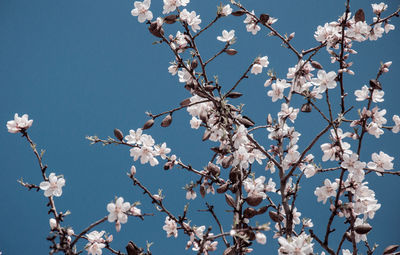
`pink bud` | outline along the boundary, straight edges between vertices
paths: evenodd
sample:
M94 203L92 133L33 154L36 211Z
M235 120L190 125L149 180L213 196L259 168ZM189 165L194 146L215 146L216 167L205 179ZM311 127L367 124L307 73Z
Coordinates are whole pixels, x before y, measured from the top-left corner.
M121 224L118 219L116 222L115 228L116 226L116 230L118 233L121 229Z
M113 235L109 235L106 240L108 243L112 242L113 240Z
M136 168L133 164L130 170L131 175L134 176L136 173Z

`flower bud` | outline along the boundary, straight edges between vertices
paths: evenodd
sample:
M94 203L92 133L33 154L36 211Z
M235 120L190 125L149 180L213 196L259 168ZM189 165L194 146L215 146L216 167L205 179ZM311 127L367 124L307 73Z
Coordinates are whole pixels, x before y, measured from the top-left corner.
M191 69L195 69L198 65L198 63L197 59L194 59L191 63Z
M136 173L136 167L133 165L132 164L130 171L130 172L133 177Z
M295 32L292 32L289 36L287 40L289 41L293 39L295 36Z
M67 235L70 236L74 235L74 230L72 228L68 228L67 231Z
M263 245L266 244L266 238L265 234L261 233L262 232L257 232L255 236L256 236L256 241L261 244Z
M211 135L211 132L209 130L205 130L204 135L203 133L202 141L205 141L209 139Z
M238 121L242 124L247 128L248 128L255 125L254 121L252 121L249 117L245 116L242 116L244 117L238 119Z
M267 23L269 19L269 15L267 14L261 14L259 20L260 18L261 23L265 24L266 23Z
M57 228L57 222L54 218L50 218L49 223L51 230L53 230Z
M364 224L359 225L355 227L354 228L354 229L356 233L362 235L362 234L366 234L373 228L368 224L364 223Z
M382 86L381 86L380 82L374 79L371 79L369 82L369 83L371 87L372 88L380 90L382 90Z
M149 28L150 33L157 37L162 38L163 38L164 32L163 28L156 22L152 22L149 27L148 30Z
M227 190L229 186L229 183L224 183L226 184L222 184L218 189L217 187L217 193L221 193L219 194L224 193L227 191Z
M273 211L269 211L269 215L272 221L273 220L275 222L280 222L284 219L283 216Z
M225 194L225 199L228 205L234 208L235 208L235 202L233 198L233 197L228 194Z
M220 174L220 168L214 164L210 162L209 161L207 168L207 169L211 174L215 176L219 176Z
M256 214L257 216L257 211L253 208L251 207L249 207L245 209L243 213L243 215L245 218L249 218L249 219L255 216Z
M203 198L205 197L206 193L206 187L205 189L204 183L200 185L200 193Z
M241 16L245 14L245 12L241 10L237 11L230 13L234 16Z
M359 9L355 14L354 20L355 18L355 23L360 22L358 21L364 22L365 20L365 15L363 9Z
M154 123L154 119L149 119L144 125L142 128L144 130L148 129L152 127Z
M260 195L252 195L250 196L245 199L248 204L252 206L257 206L263 201L263 197Z
M116 128L115 130L114 128L114 135L119 141L123 141L123 134L120 130Z
M184 100L180 102L180 106L184 107L190 104L191 102L190 98L188 98L184 99Z
M318 62L316 61L311 61L312 68L313 67L316 69L323 69L322 65Z
M163 120L161 123L162 128L163 127L167 127L171 124L172 120L172 115L170 114L168 114Z
M228 49L224 51L227 53L227 54L232 56L237 54L238 53L237 50L233 49Z
M389 245L391 246L387 246L384 250L383 254L385 255L387 254L391 254L395 252L400 246L398 245Z
M214 91L212 90L216 89L216 87L212 85L207 85L203 87L205 88L204 89L209 92Z
M164 17L164 22L168 24L172 24L176 22L177 16L178 15L171 15Z
M301 108L301 112L305 112L307 113L312 111L312 108L310 104L308 103L304 104L303 104Z
M241 97L243 94L239 92L231 92L225 96L228 98L233 98L233 99Z
M221 163L222 167L226 169L227 168L232 164L233 160L234 160L232 155L225 157L224 158Z
M117 220L115 225L117 233L118 232L120 232L121 228L121 224L119 220Z

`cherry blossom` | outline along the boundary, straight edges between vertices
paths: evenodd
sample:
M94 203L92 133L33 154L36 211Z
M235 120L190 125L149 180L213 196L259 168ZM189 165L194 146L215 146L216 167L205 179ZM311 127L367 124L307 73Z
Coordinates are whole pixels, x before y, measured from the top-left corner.
M130 210L130 206L131 207L129 202L124 202L124 200L122 197L118 197L120 198L116 199L115 203L112 202L107 205L107 211L109 212L108 219L109 222L116 222L117 231L119 231L120 225L120 224L124 224L128 221L128 217L126 213Z
M194 31L192 32L197 32L200 28L199 24L201 23L200 15L196 15L196 11L188 12L187 9L185 9L180 12L180 18L181 20L186 22L191 28Z
M88 254L97 255L102 255L102 249L106 247L105 241L102 236L104 235L105 231L97 232L99 231L92 231L86 235L88 242L85 247L85 250L88 251Z
M129 135L125 136L125 139L128 144L142 144L142 129L138 128L136 132L133 130L129 130Z
M262 232L257 232L256 235L256 241L261 244L264 245L266 244L267 240L265 234L261 233Z
M293 124L294 122L294 121L297 117L297 115L299 111L299 109L294 109L293 107L289 107L286 103L282 103L281 106L281 110L278 114L278 117L283 118L288 118L290 119Z
M227 16L231 14L232 13L232 9L229 4L228 4L224 6L220 9L219 14L222 16Z
M314 193L318 198L318 202L323 201L323 204L325 204L328 198L336 195L336 191L338 187L338 183L336 182L330 183L332 182L328 179L325 179L324 184L325 185L321 187L317 187Z
M395 123L395 124L392 129L393 134L394 133L398 133L400 130L400 117L397 115L393 115L393 117L392 118Z
M228 32L227 30L223 30L222 32L222 36L218 36L217 39L222 42L227 42L231 43L234 38L235 34L235 30L231 30Z
M367 99L368 99L369 95L369 88L365 85L364 85L361 90L356 90L354 93L354 94L357 98L356 97L356 101L363 101Z
M318 86L319 90L321 93L325 91L327 89L332 89L336 87L337 83L335 80L337 75L336 74L334 71L327 73L323 70L319 70L317 74L317 78L313 78L311 82L315 85Z
M312 254L313 252L313 243L311 243L312 240L313 239L303 232L299 236L295 236L287 239L283 237L279 237L278 241L281 246L278 250L278 254L281 255L290 254L301 255L305 255Z
M134 159L135 161L139 159L140 157L140 160L141 164L145 164L149 162L151 166L155 166L159 163L157 159L154 156L158 153L154 150L153 145L154 147L154 141L152 137L148 135L144 134L141 139L142 139L142 146L140 147L135 147L131 149L130 150L130 154Z
M254 35L256 35L259 30L260 32L261 28L258 24L257 26L257 21L252 15L253 15L255 15L254 10L250 13L252 14L251 16L250 14L246 14L246 19L243 21L246 25L247 32L251 32Z
M380 154L374 153L373 152L371 157L373 161L368 163L368 168L373 169L378 171L383 172L386 170L391 170L393 169L393 165L392 160L394 160L394 157L392 157L381 151L378 153ZM379 175L382 175L378 173L376 173Z
M163 0L164 5L163 8L163 14L166 14L175 11L177 7L182 6L186 6L189 2L189 0Z
M168 154L172 151L171 150L170 148L167 148L165 141L161 146L157 145L154 146L155 151L155 155L159 155L162 159L166 159L167 155Z
M284 78L283 80L278 79L276 82L271 85L272 90L268 91L268 96L272 97L272 102L276 102L278 99L282 99L284 95L283 96L284 89L290 87L290 83L289 85Z
M177 225L175 221L173 220L168 216L167 216L165 220L165 225L163 227L163 231L164 229L167 233L167 237L174 236L176 238L178 236Z
M267 67L269 64L268 58L267 56L263 56L265 57L257 58L253 64L252 68L251 69L251 73L255 74L256 75L262 72L263 67Z
M28 114L25 114L20 117L19 117L17 113L15 113L14 118L14 120L12 120L8 121L6 125L9 133L16 133L20 132L24 130L24 131L31 127L33 123L33 120L28 120Z
M388 4L387 6L386 4L382 2L378 4L371 4L373 11L375 14L379 15L388 8Z
M58 177L54 174L56 173L50 173L49 178L48 176L48 181L44 181L40 183L40 189L44 190L44 194L46 197L57 196L55 197L60 197L62 194L62 187L65 186L65 179L62 177Z
M135 7L131 12L132 16L138 16L138 21L141 23L145 22L147 20L151 20L153 19L153 15L151 11L149 9L151 4L151 0L144 0L143 2L135 1L134 3L134 7Z

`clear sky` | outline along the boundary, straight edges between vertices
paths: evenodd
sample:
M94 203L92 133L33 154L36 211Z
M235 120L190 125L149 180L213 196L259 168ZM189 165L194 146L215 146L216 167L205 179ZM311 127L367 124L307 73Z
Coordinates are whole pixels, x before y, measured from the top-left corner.
M49 167L48 173L64 174L66 181L63 197L56 199L58 211L70 210L72 214L65 219L78 233L90 223L107 215L106 206L116 196L123 196L128 202L142 201L142 212L157 214L143 221L131 217L117 235L113 224L106 223L98 227L114 235L113 247L122 250L130 239L143 248L147 240L154 243L151 250L156 254L195 254L184 249L187 238L167 239L162 227L166 216L156 213L148 198L143 196L138 188L133 186L126 174L133 162L126 147L89 145L85 135L112 136L113 128L119 128L126 134L129 129L138 129L147 119L145 112L158 113L177 106L180 101L190 96L181 83L166 70L174 58L165 45L152 45L156 38L148 33L146 26L137 22L137 18L130 15L134 1L78 0L0 0L0 122L3 126L0 135L0 199L2 206L0 213L0 250L5 254L47 254L49 244L45 239L49 231L46 200L42 192L28 191L15 182L22 176L26 182L40 184L40 170L27 142L18 135L8 134L4 124L16 113L28 113L34 122L29 132L39 148L46 150L44 161ZM280 78L285 78L288 68L295 65L296 57L280 45L280 40L266 36L265 30L254 36L246 32L242 17L231 16L220 21L199 39L198 45L203 55L210 56L224 45L215 38L224 29L235 29L238 40L233 47L240 52L235 56L223 55L210 65L210 73L219 76L220 84L228 88L257 56L269 56L270 65ZM300 50L316 46L313 36L317 26L337 19L344 11L344 1L333 0L275 1L246 0L242 2L248 9L280 18L274 26L283 34L297 32L292 44ZM376 75L380 62L393 61L392 70L381 78L385 93L385 102L379 106L388 110L387 116L390 126L392 114L400 114L398 74L400 70L400 59L398 48L400 33L398 28L376 42L354 43L353 47L360 54L353 56L355 77L345 75L345 85L349 92L349 97L354 101L353 91L360 88ZM366 178L382 206L370 223L374 228L368 236L371 243L379 242L379 252L386 246L400 241L400 228L398 188L400 177L388 176L378 178L374 173ZM174 154L199 169L206 165L212 153L208 148L214 144L201 141L202 131L190 129L189 116L185 110L175 114L172 126L166 129L157 126L148 131L158 143L166 142ZM183 186L192 180L193 176L177 169L166 173L161 165L153 168L136 163L139 179L155 193L161 188L166 196L165 203L175 214L181 214L186 201ZM275 115L279 110L281 104L272 104L263 85L268 75L264 73L246 80L238 90L246 94L234 104L245 103L245 113L259 124L264 124L268 113ZM297 206L303 216L312 218L316 227L325 225L329 216L327 206L318 202L313 192L326 176L332 180L339 175L335 173L305 180L298 199L304 201ZM398 146L400 136L387 131L380 140L368 135L362 155L364 161L370 161L370 154L381 150L394 157L395 169L400 165ZM304 147L313 136L323 128L318 115L313 114L300 114L297 130L302 133L299 144ZM187 7L201 15L202 27L214 18L219 0L193 0ZM215 198L207 195L205 200L199 199L189 203L194 225L213 225L211 216L197 210L205 208L205 201L212 202ZM351 1L352 12L363 7L368 21L372 19L371 1ZM337 70L338 63L330 64L326 53L324 49L315 57L328 71ZM267 236L267 244L254 254L273 254L277 251L270 231ZM155 17L161 15L162 0L152 0L152 10ZM255 135L266 148L271 144L264 131ZM224 213L223 200L217 199L215 204L222 215L229 215ZM387 1L389 14L398 6L398 1ZM265 166L257 166L256 175L270 175L263 170ZM166 34L176 34L176 25L166 29ZM313 154L320 158L321 154L318 148ZM269 218L259 218L258 222L265 223ZM326 135L317 146L329 140ZM400 28L398 18L391 21ZM229 229L231 222L226 220L225 228Z

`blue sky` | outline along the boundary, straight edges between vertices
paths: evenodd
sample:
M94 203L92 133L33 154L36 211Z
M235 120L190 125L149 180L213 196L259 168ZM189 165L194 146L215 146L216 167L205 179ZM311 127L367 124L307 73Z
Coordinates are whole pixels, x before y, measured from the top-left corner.
M27 191L15 181L22 176L26 182L40 183L40 171L28 144L18 135L8 134L4 124L16 113L28 113L34 122L29 132L39 148L46 150L44 160L49 167L48 173L64 174L67 183L62 197L56 199L58 210L73 212L65 221L78 232L88 224L107 215L106 204L119 195L129 202L142 201L142 212L154 212L152 205L130 181L125 174L133 163L126 148L111 146L89 145L86 135L111 136L114 128L120 128L124 133L142 126L147 119L145 112L157 113L177 106L181 100L190 96L177 79L168 73L167 68L173 57L165 45L151 45L156 39L130 13L134 1L76 0L65 1L55 0L1 0L0 5L0 108L0 122L4 125L0 135L0 200L3 205L0 211L0 250L5 254L17 254L27 250L39 254L47 254L49 244L45 239L49 230L46 200L41 192ZM266 36L266 30L254 36L244 30L243 17L230 16L220 21L200 38L198 44L203 55L210 56L224 45L215 38L224 29L236 29L237 43L233 46L239 53L234 56L223 55L210 65L210 74L218 75L221 84L228 89L255 57L268 55L271 67L277 72L278 77L285 78L288 68L296 64L296 57L280 45L280 40ZM299 49L307 49L318 44L312 37L317 26L336 19L344 10L344 1L265 1L250 0L243 2L247 8L279 18L274 27L283 33L297 32L292 44ZM398 96L400 92L397 76L400 70L400 57L398 53L399 31L394 30L376 42L354 43L353 47L360 53L353 56L355 76L345 76L346 87L349 91L349 97L353 99L353 91L360 88L376 75L380 61L393 61L392 70L381 79L385 92L385 102L379 106L388 110L387 119L391 125L391 115L400 113ZM159 143L166 142L174 154L199 169L206 165L212 155L209 149L214 144L201 141L202 132L190 129L189 116L184 110L175 114L171 128L155 127L148 132ZM156 254L188 254L193 252L184 250L187 238L167 239L162 227L165 217L158 215L143 221L131 218L117 235L112 224L106 223L100 227L114 236L113 248L124 250L127 241L131 240L144 247L147 240L153 242L152 251ZM368 181L382 207L370 223L374 228L368 237L371 243L380 242L379 252L388 245L400 241L399 221L398 213L400 205L396 192L399 178L387 176L379 178L373 174L368 176ZM164 190L167 205L175 214L181 214L186 201L183 186L192 180L193 176L177 169L166 173L161 167L142 166L137 161L138 178L156 193L159 187ZM281 104L272 104L263 85L267 77L264 73L246 80L238 90L246 94L234 104L245 103L245 113L258 123L264 123L268 113L275 115ZM299 199L304 200L298 206L303 216L312 218L316 226L323 224L328 220L327 206L317 202L313 192L325 177L335 179L336 173L305 180ZM400 140L399 136L386 131L380 140L368 135L362 153L363 161L370 161L370 153L382 150L395 158L395 169L400 165L397 145ZM318 125L319 115L300 115L297 128L302 134L299 145L304 146L324 126ZM215 16L217 0L193 0L187 8L201 15L202 27ZM196 210L205 208L205 201L213 202L214 196L189 202L195 225L214 225L211 216ZM351 1L352 12L363 7L368 21L372 19L370 1ZM337 64L330 64L326 53L323 49L316 59L329 71L337 69ZM254 254L274 253L276 246L269 232L266 246ZM162 14L162 0L152 1L152 10L155 17ZM270 144L266 132L257 132L256 136L267 148ZM397 6L397 1L388 1L390 14ZM176 25L166 29L166 34L176 34ZM256 174L265 175L264 167L257 167ZM222 215L227 215L222 207L218 209ZM223 200L217 199L215 205L221 205ZM268 218L259 218L259 222L267 222ZM391 22L399 27L397 18ZM298 99L297 108L303 102ZM231 225L227 220L225 229ZM314 155L321 156L317 149Z

